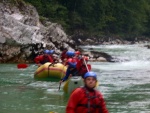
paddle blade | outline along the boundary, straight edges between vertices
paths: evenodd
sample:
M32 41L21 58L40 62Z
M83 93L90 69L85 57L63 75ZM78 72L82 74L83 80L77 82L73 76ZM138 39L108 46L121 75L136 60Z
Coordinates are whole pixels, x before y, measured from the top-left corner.
M27 68L28 66L28 64L18 64L17 67L19 69Z

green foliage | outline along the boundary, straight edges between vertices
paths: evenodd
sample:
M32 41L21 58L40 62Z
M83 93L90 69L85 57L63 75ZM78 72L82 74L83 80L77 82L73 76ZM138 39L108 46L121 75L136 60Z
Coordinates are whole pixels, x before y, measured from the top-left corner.
M30 3L34 5L37 9L40 15L40 16L48 18L50 21L60 23L67 31L71 31L73 34L73 31L79 30L87 32L91 34L108 34L125 35L136 36L145 35L149 36L150 35L149 31L150 31L149 25L150 27L150 1L148 0L23 0Z

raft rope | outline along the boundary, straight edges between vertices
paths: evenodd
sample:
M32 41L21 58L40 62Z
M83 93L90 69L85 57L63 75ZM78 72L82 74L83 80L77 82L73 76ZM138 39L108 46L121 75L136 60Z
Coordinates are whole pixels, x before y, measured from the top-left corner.
M48 70L48 77L50 74L50 66L53 66L53 68L55 63L51 63L50 65L49 63Z

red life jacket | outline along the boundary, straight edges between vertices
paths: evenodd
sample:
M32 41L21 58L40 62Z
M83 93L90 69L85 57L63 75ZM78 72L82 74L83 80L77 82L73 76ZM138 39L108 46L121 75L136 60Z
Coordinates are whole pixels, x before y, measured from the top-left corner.
M90 94L91 92L90 93L87 89L86 91L86 88L83 87L82 90L84 90L84 92L85 96L83 96L87 99L83 99L83 101L77 104L79 105L77 105L79 109L80 108L83 109L81 108L86 109L87 113L95 113L96 111L96 109L100 109L100 107L101 107L99 103L100 103L99 97L101 96L96 94L97 92L95 90L92 92L93 94L92 95Z
M41 56L37 56L34 60L36 64L37 63L38 65L38 63L43 64L47 62L53 62L53 60L52 56L48 55L49 56L39 55Z
M106 108L105 102L103 98L101 93L95 90L91 91L89 91L85 88L77 88L71 95L70 100L69 98L68 104L66 108L66 113L108 113L108 110Z
M91 65L89 64L88 63L86 68L86 65L79 66L81 67L76 69L79 69L77 70L79 75L80 76L84 77L85 73L89 71L91 71ZM88 71L87 69L88 67Z
M77 70L81 70L80 69L83 63L83 60L81 59L76 58L77 64Z
M61 58L62 62L65 58L69 58L68 57L66 54L67 51L65 49L61 54Z
M66 64L67 65L69 65L71 63L76 63L77 65L77 62L75 58L68 58Z

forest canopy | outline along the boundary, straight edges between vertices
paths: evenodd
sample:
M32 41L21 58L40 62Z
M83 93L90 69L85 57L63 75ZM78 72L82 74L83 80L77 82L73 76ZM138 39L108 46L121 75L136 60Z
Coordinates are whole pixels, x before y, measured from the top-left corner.
M56 22L62 25L68 33L73 33L76 31L82 31L87 32L91 34L103 35L110 34L123 36L127 35L132 36L150 36L150 5L150 0L23 0L26 2L30 3L35 6L40 16L40 17L44 17L48 18L51 22Z

